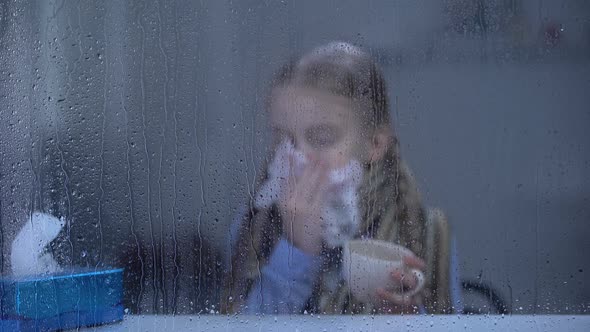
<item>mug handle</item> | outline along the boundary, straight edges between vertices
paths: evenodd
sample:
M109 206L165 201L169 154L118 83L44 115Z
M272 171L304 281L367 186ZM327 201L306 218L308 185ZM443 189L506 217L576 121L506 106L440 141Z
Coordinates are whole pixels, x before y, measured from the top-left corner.
M422 290L425 284L425 277L422 271L421 271L417 269L410 269L411 274L413 274L417 279L417 286L412 289L403 293L403 294L398 293L394 293L392 294L397 300L397 301L401 302L406 298L410 297L416 294Z
M404 296L412 296L422 290L425 284L425 277L422 271L421 271L417 269L411 269L410 272L416 277L417 281L417 285L413 289L403 293Z

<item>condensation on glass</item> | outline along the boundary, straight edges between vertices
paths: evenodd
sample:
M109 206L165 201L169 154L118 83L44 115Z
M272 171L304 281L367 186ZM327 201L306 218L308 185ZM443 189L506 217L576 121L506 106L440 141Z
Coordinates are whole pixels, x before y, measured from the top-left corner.
M292 57L333 40L345 41L366 49L382 69L388 84L391 115L404 159L412 168L425 204L442 208L449 219L457 246L456 262L463 285L462 294L466 312L485 313L508 307L512 313L587 313L590 295L588 249L590 207L590 146L586 127L590 121L590 5L586 1L448 0L435 4L380 0L369 4L353 1L222 2L160 1L125 1L5 1L0 4L0 211L2 251L0 264L3 276L11 272L10 249L14 237L35 210L65 219L65 227L47 248L60 266L125 267L125 306L133 313L218 313L232 247L230 223L252 195L267 155L270 133L266 113L271 76Z

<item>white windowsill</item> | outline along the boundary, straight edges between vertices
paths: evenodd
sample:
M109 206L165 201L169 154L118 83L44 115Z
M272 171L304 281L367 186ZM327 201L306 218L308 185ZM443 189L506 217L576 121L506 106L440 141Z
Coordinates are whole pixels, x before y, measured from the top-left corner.
M99 327L99 331L191 331L238 331L242 332L253 331L380 331L388 330L393 331L509 331L586 331L590 325L590 315L583 316L561 315L523 315L501 316L475 315L471 316L459 315L449 315L431 316L425 315L387 316L383 315L375 316L319 316L315 315L271 316L254 316L242 315L234 316L212 315L190 316L167 316L148 315L144 316L126 316L123 322Z

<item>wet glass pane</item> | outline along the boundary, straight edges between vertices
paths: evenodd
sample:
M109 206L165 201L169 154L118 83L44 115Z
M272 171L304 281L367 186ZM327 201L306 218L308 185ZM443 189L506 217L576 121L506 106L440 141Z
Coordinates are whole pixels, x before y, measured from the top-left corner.
M169 318L188 329L257 322L263 326L369 328L445 326L464 322L430 318L424 314L493 314L467 323L528 324L516 315L586 315L590 304L589 259L590 142L587 130L590 118L590 3L582 0L542 0L350 1L17 1L0 1L0 211L2 328L72 328L117 321L127 327L162 327ZM509 316L513 322L494 321L495 314ZM563 324L547 317L547 326ZM367 314L377 320L366 326Z

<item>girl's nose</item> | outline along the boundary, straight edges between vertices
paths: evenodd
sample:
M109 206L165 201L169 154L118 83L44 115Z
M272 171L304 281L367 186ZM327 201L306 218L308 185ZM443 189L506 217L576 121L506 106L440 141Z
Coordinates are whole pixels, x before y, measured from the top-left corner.
M319 167L323 169L326 169L330 168L331 164L329 160L319 154L315 153L307 156L307 160L308 162L307 164L313 167Z
M295 149L301 152L305 158L308 164L315 164L321 161L322 159L322 155L315 149L305 144L295 145Z
M319 161L319 157L318 154L313 151L305 151L304 154L306 158L309 163L314 163L314 164Z

